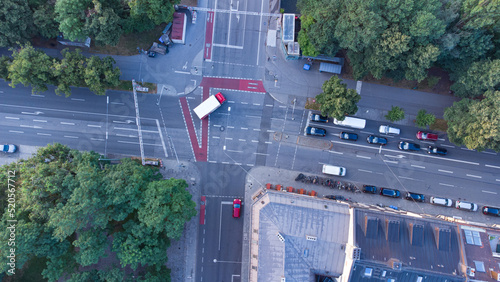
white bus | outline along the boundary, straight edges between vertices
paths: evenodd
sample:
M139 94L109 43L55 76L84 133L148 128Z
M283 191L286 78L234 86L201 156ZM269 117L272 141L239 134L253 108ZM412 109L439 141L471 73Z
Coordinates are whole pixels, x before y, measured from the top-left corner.
M358 118L352 117L347 117L347 115L343 121L340 121L336 119L334 119L333 123L337 125L355 128L358 129L364 129L366 125L366 120Z

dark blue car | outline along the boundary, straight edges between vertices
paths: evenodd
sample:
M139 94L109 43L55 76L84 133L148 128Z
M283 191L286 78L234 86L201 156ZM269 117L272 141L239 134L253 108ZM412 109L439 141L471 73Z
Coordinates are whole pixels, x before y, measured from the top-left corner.
M399 144L398 148L401 150L410 151L420 151L420 145L413 143L402 141Z
M380 195L388 197L397 198L401 197L400 196L400 191L395 189L381 188L380 191Z
M322 128L312 127L310 127L310 126L306 128L306 133L307 135L322 136L322 137L326 136L326 130Z
M424 202L425 200L425 199L424 195L416 193L411 192L407 192L404 199L411 200L418 202Z
M428 146L428 153L431 154L441 155L445 155L447 154L447 150L446 149L433 146Z
M341 132L339 136L340 138L341 139L355 141L357 141L358 137L358 135L354 133L342 132Z
M310 121L319 122L327 123L326 122L328 121L328 117L323 116L319 114L311 114L310 119Z
M387 138L377 136L373 135L371 135L367 137L367 142L371 144L384 145L386 145L388 142Z
M376 194L377 190L377 187L375 186L365 185L364 184L362 192L367 193Z

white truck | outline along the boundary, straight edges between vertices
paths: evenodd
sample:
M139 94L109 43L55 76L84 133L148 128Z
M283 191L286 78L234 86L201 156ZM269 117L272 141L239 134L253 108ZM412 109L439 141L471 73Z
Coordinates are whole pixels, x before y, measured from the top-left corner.
M343 167L331 165L324 164L322 170L323 173L326 174L338 176L345 176L346 174L346 169Z
M400 129L398 128L393 127L386 125L381 125L379 128L379 133L386 134L399 135L400 133Z
M226 100L224 96L223 96L220 92L215 95L211 96L195 108L194 111L199 118L203 119L222 105Z
M333 121L334 124L342 126L350 127L358 129L364 129L366 125L366 120L358 118L352 117L348 117L346 116L342 121L335 119Z

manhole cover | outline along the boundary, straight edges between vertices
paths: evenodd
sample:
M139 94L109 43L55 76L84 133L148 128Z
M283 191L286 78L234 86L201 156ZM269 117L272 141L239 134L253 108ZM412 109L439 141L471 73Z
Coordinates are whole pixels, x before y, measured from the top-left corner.
M224 131L225 130L224 126L221 126L220 129L220 131Z

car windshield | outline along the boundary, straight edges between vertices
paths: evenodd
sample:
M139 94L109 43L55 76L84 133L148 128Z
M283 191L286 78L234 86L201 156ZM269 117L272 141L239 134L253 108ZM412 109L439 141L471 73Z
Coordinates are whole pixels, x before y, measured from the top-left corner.
M409 143L404 143L403 147L404 149L408 149L409 147Z
M234 204L234 208L240 208L240 204Z

